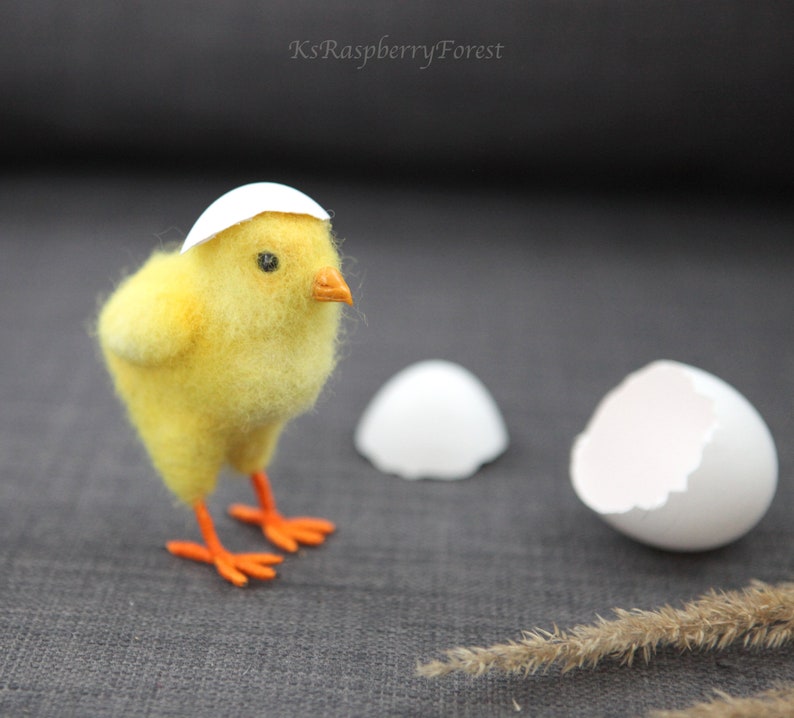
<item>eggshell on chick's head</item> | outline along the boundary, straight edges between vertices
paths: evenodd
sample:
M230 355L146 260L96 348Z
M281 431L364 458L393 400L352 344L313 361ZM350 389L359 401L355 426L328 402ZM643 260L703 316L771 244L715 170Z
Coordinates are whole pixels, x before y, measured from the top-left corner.
M485 463L498 457L508 446L508 434L500 412L493 398L479 379L460 365L444 360L428 360L411 365L392 377L375 395L365 410L357 426L354 439L357 450L383 472L395 474L407 479L460 479L470 477Z
M257 182L240 186L227 192L210 204L198 218L184 240L180 253L184 253L190 249L211 239L217 234L234 225L248 220L264 212L279 212L291 214L306 214L324 221L330 219L330 215L316 201L293 187L274 182Z
M613 527L636 540L663 549L683 551L711 550L736 540L753 528L767 511L776 490L778 465L775 445L769 429L755 408L735 389L712 374L688 365L659 360L632 374L603 398L583 433L574 442L571 458L571 478L578 497Z

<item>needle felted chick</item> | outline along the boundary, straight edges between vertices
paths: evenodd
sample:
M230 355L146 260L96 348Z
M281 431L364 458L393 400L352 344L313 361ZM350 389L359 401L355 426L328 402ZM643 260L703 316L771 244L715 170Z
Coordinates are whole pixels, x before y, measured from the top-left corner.
M235 585L244 586L249 578L266 579L276 576L272 566L283 558L269 553L233 554L221 544L206 504L223 464L251 477L257 506L233 505L228 511L239 520L261 526L270 542L291 553L301 544L317 545L335 528L326 519L283 517L276 507L266 471L284 424L313 405L335 364L340 303L353 304L350 289L343 278L327 212L303 193L280 184L257 183L237 188L219 198L199 217L179 252L156 252L137 272L123 281L100 310L97 331L102 352L116 389L153 462L168 488L195 511L203 542L171 541L166 546L173 555L215 565L220 575Z

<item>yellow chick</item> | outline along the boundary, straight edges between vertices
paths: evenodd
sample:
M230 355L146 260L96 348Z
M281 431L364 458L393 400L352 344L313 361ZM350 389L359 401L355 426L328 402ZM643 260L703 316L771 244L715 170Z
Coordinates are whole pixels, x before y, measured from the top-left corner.
M276 575L272 567L283 559L270 553L233 554L221 545L205 502L214 489L220 468L226 463L251 478L258 506L233 505L228 511L239 520L260 525L269 541L285 551L295 552L300 544L317 545L335 528L326 519L283 517L277 509L265 472L285 423L312 406L335 364L340 303L353 304L351 292L340 272L340 259L332 237L329 216L314 200L292 188L273 183L257 183L237 188L215 201L198 219L179 252L156 252L137 272L122 282L100 311L97 330L102 352L116 389L153 462L170 491L194 509L204 542L170 541L166 547L174 555L211 564L230 582L241 587L252 577L265 580Z

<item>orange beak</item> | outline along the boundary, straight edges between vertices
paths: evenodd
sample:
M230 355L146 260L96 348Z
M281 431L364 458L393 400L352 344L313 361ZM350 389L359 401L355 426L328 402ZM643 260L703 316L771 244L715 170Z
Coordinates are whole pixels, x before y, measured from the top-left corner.
M313 299L323 302L343 302L352 306L353 300L351 292L341 273L336 269L332 267L324 267L316 274L312 290L312 295Z

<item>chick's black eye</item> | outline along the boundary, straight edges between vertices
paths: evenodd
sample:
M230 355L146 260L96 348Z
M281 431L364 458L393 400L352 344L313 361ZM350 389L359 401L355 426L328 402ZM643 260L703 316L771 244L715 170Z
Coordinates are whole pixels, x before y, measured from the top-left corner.
M264 272L269 273L276 271L279 266L279 261L277 256L269 252L261 252L257 258L257 263L260 270Z

